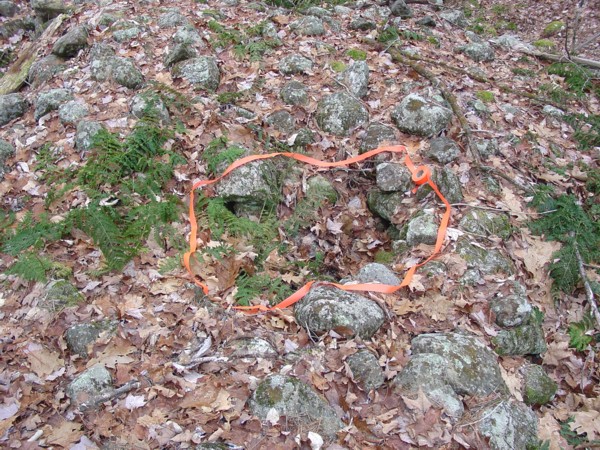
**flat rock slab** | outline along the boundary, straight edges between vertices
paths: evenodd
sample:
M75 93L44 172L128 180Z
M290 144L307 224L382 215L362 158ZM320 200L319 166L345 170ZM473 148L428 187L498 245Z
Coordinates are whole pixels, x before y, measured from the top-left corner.
M344 426L328 403L309 386L294 378L276 374L268 377L260 383L251 398L249 404L253 413L263 420L277 416L283 416L301 426L303 430L316 432L330 439L334 438L336 433Z
M364 339L370 338L381 326L384 322L385 316L383 310L373 301L357 294L326 286L320 286L312 289L301 301L297 303L294 312L296 320L310 332L318 334L326 333L332 330L345 336L352 336L357 335Z

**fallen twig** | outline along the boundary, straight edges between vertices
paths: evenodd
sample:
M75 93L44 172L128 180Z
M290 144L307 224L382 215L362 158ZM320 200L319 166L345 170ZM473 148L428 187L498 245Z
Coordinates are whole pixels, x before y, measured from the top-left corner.
M600 313L597 304L595 300L595 296L585 272L584 263L579 250L576 240L574 240L573 244L578 265L579 273L584 285L587 300L589 304L594 316L599 330L600 330Z
M113 399L131 391L139 388L142 384L136 379L131 380L118 388L111 390L94 397L88 401L80 404L79 409L82 412L95 408L99 405L105 402Z

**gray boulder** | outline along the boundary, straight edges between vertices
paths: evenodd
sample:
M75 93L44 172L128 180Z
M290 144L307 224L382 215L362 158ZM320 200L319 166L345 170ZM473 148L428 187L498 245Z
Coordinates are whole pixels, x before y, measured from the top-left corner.
M307 188L306 192L308 197L323 199L328 200L331 204L335 204L338 198L338 192L330 181L325 177L321 175L315 175L307 180Z
M140 35L142 31L139 27L135 26L121 29L113 31L113 39L117 42L121 43L130 41Z
M352 94L360 98L366 96L368 92L369 72L369 67L365 61L356 61L348 67L337 77L337 81L341 83L346 87L347 87Z
M36 99L34 117L36 121L44 115L59 108L59 106L73 99L73 95L68 89L54 89L40 93Z
M426 155L435 161L444 164L448 164L456 159L460 153L458 146L453 140L445 137L439 137L431 140L428 151L427 150Z
M380 189L385 192L396 192L394 191L404 192L408 191L413 185L411 172L403 164L383 162L377 165L376 170L376 183L379 188Z
M100 395L113 390L113 383L111 375L105 367L99 364L96 364L78 375L67 387L67 394L70 399L72 404L76 405L80 405L89 401Z
M495 58L495 53L493 48L490 44L486 43L469 43L469 44L462 46L456 48L457 51L463 53L472 60L476 62L482 62L493 61Z
M100 82L112 80L118 84L131 89L137 89L141 87L144 81L143 75L128 58L114 56L114 52L110 47L103 45L95 45L90 53L91 62L90 63L92 78Z
M368 121L368 113L366 108L358 101L355 98L344 92L340 92L325 97L318 103L316 113L316 120L320 128L324 131L337 136L346 136L354 129L362 125Z
M311 70L313 66L313 62L309 59L297 54L293 54L282 58L279 64L279 69L282 73L286 75L299 74L304 73Z
M440 168L437 168L433 171L432 180L436 185L444 197L451 203L459 203L464 199L460 181L457 175L448 167L444 167ZM422 189L418 192L427 192L427 189Z
M30 68L28 74L28 81L34 88L49 80L57 73L65 69L64 60L56 55L50 54L33 63Z
M35 12L38 17L44 22L52 19L56 17L61 14L69 12L69 7L61 0L31 0L31 6Z
M398 145L398 134L396 130L391 127L378 122L373 122L369 124L362 138L359 150L362 153L378 148L381 145Z
M459 10L453 10L449 9L440 12L439 14L441 18L452 24L460 28L466 28L469 24L463 12Z
M377 28L377 23L372 20L360 17L351 21L349 25L349 29L353 30L368 31L373 30Z
M326 286L320 286L312 289L295 307L294 312L297 323L305 327L307 331L319 334L327 333L331 330L348 337L357 335L366 340L378 331L385 319L385 315L382 309L373 301L357 294Z
M88 151L92 149L93 145L93 140L96 135L105 128L99 123L95 121L91 121L81 120L77 125L76 133L74 139L76 148L81 151Z
M172 70L173 76L183 78L192 84L195 89L214 91L218 88L220 81L220 72L215 57L203 56L186 60L175 65Z
M505 297L498 296L490 300L490 310L494 313L496 324L502 327L513 327L528 323L532 315L533 310L531 305L528 301L527 297L524 291L520 291Z
M312 6L308 8L303 12L306 16L307 15L318 17L320 18L331 17L332 15L331 11L328 10L324 8L316 6Z
M189 23L186 17L180 12L175 8L160 15L158 19L158 25L162 28L169 28L188 25Z
M361 268L357 274L352 279L360 283L379 283L389 285L397 285L401 282L394 272L384 265L379 263L369 263Z
M184 43L179 43L174 46L165 57L164 61L165 67L170 67L182 61L188 60L197 57L197 51L188 44Z
M58 113L60 121L65 125L74 125L81 119L85 117L89 114L89 109L87 105L83 102L75 100L72 100L60 105L58 109Z
M77 26L58 39L55 43L52 49L52 54L64 58L71 58L77 55L79 51L88 46L87 40L88 36L88 29L84 26Z
M413 16L413 12L411 8L407 6L404 0L396 0L390 7L392 15L405 19L409 18Z
M303 105L308 102L307 87L303 84L297 81L291 81L282 88L280 94L281 98L286 104L291 105Z
M465 231L475 234L485 236L497 236L503 239L508 239L512 233L512 229L507 215L490 211L487 211L474 209L466 213L459 223L459 227Z
M198 32L191 26L180 26L177 30L173 35L173 40L175 43L188 44L200 44L202 41L202 39Z
M485 275L500 273L510 274L514 273L514 264L509 259L505 257L497 250L493 249L489 250L478 245L475 245L464 237L459 239L456 249L457 253L464 259L469 269L476 269L480 272Z
M145 92L146 93L136 94L133 98L131 104L131 111L132 115L139 119L146 117L156 118L164 124L170 123L170 117L169 112L162 100L158 96L151 93Z
M242 166L238 168L227 176L217 184L216 189L217 195L223 198L228 202L232 202L249 204L261 206L274 200L277 194L274 189L274 185L273 181L276 177L273 167L269 162L261 161L255 161Z
M5 125L13 120L23 116L28 109L29 105L21 94L14 93L12 94L0 95L0 126Z
M1 1L0 2L0 16L7 17L11 17L13 16L17 13L18 9L15 3L14 3L10 1L3 0Z
M14 146L7 141L0 139L0 181L4 177L4 173L7 171L6 162L10 157L14 156L15 152Z
M295 119L288 111L284 110L279 110L274 112L267 116L265 120L266 123L271 126L278 131L289 134L293 132L295 128Z
M444 129L448 124L452 117L452 111L446 107L440 106L424 98L417 94L409 94L394 109L391 116L398 128L405 133L421 136L428 136L436 134Z
M492 338L492 342L497 353L502 356L511 355L509 356L539 355L543 353L548 349L545 340L545 335L543 330L541 324L533 320L529 323L505 330L501 330L497 335Z
M413 247L421 244L434 245L437 239L438 225L436 224L434 216L430 214L423 214L409 221L407 229L406 241L408 245Z
M295 378L277 374L269 376L258 385L249 402L250 410L262 420L266 420L268 415L273 409L280 415L306 430L314 431L329 439L333 439L338 431L343 427L342 421L338 418L328 402L307 385Z
M511 399L503 399L499 401L492 402L477 412L477 417L474 421L478 433L483 436L489 438L489 445L492 450L510 450L532 448L538 445L538 423L536 414L528 407L524 404Z
M73 353L86 358L88 357L88 345L89 345L97 341L103 332L113 333L116 329L117 323L113 321L105 320L88 323L83 323L74 325L68 328L65 333L65 339L69 350Z
M346 361L351 372L353 380L364 390L368 392L373 389L377 389L383 385L384 381L384 375L377 358L370 350L361 350L349 356Z
M403 203L405 196L405 192L384 192L377 190L369 192L367 199L368 201L368 206L371 211L388 221L394 223L394 217L398 211L405 207Z
M307 16L295 21L290 24L290 29L294 31L296 34L308 36L315 36L324 35L326 31L325 30L324 24L322 19L318 17L312 16Z

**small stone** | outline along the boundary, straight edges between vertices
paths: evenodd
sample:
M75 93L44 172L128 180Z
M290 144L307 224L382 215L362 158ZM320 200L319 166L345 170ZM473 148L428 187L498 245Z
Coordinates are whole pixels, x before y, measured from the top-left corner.
M313 16L307 16L295 21L290 24L290 29L298 34L308 36L317 36L325 34L325 30L323 22L321 18Z
M210 91L214 91L218 88L220 81L220 72L215 58L211 57L203 56L186 60L175 65L172 70L173 76L183 78L190 82L196 89L202 89Z
M237 168L235 171L229 174L217 184L216 189L217 195L221 197L228 202L243 203L260 207L273 201L276 195L273 184L275 177L273 166L269 162L259 161L255 161Z
M371 122L369 125L361 141L359 152L362 154L370 150L373 150L382 145L398 145L398 134L396 130L391 127L378 122Z
M544 38L548 38L554 36L558 34L565 29L565 25L564 21L556 20L551 22L546 26L542 32L542 37Z
M411 172L402 164L390 163L385 162L377 165L376 170L376 182L378 187L385 192L396 192L394 191L404 192L408 191L413 185Z
M293 105L302 105L308 103L307 87L303 84L297 81L291 81L282 88L280 94L281 98L286 104Z
M460 28L465 28L469 25L467 20L463 12L459 10L453 10L449 9L439 13L440 17L450 23Z
M557 392L558 386L554 380L548 376L542 366L531 364L524 369L524 401L529 405L543 405L549 403Z
M76 287L66 280L54 280L46 286L38 302L38 307L53 311L59 311L67 307L76 305L85 299Z
M512 232L512 228L510 224L508 216L505 214L488 211L474 209L465 214L458 225L463 230L477 235L489 237L490 236L497 236L503 239L508 239Z
M393 271L383 264L377 263L369 263L360 269L358 273L351 279L360 283L379 283L394 286L400 284L400 280Z
M396 0L391 6L391 14L400 18L405 19L409 18L413 16L413 12L411 8L407 6L404 0Z
M505 330L501 330L498 335L492 338L492 342L497 353L502 356L511 355L509 356L537 355L544 353L547 349L544 332L540 323L533 322L529 324L523 325Z
M369 339L381 327L386 317L378 304L367 298L351 292L347 292L334 288L325 286L313 288L295 307L294 312L297 322L306 328L308 332L319 334L327 333L332 330L347 337L357 335L364 339Z
M267 420L267 417L272 417L273 411L279 416L283 416L287 419L300 426L306 426L329 439L333 439L338 431L342 428L343 424L329 404L309 386L294 378L277 374L269 376L258 385L249 402L250 410L262 420Z
M173 36L173 40L175 43L186 44L196 44L201 43L202 39L198 32L192 27L188 26L180 26L176 31Z
M112 377L106 368L100 364L96 364L78 375L67 387L67 394L74 405L79 405L90 401L102 394L113 389L113 384Z
M57 56L65 58L70 58L76 56L80 50L88 46L87 40L88 36L88 29L84 26L77 26L61 37L56 41L52 49L52 53Z
M265 119L266 123L271 126L278 131L289 134L293 132L295 128L295 119L288 111L284 110L280 110L272 113Z
M316 120L320 128L324 131L337 136L346 136L354 129L362 125L368 121L368 114L367 110L360 102L350 95L344 92L340 92L325 97L318 103L316 113Z
M78 150L83 151L88 151L92 149L94 137L104 128L99 122L82 120L77 124L77 128L75 136L75 145Z
M502 327L510 327L519 326L529 321L532 313L532 307L525 295L515 294L505 297L496 297L490 301L490 309L495 315L495 322Z
M112 68L112 76L115 82L120 85L132 89L137 89L141 87L144 81L144 79L142 74L129 59L121 57L114 57L111 62Z
M321 7L313 6L308 8L304 11L304 14L321 18L330 17L332 16L332 13L328 10Z
M351 14L352 13L352 9L342 5L336 5L334 8L334 12L338 15L343 16L347 16Z
M391 116L398 128L405 133L421 136L428 136L436 134L443 130L449 123L452 117L452 111L446 107L440 106L429 100L427 100L417 94L409 94L394 109Z
M357 30L366 31L373 30L377 28L377 24L373 21L365 18L359 18L352 20L349 25L350 30Z
M158 19L158 25L162 28L169 28L178 26L187 25L188 23L187 18L178 11L173 10L163 13Z
M5 125L13 120L23 116L28 109L29 105L21 94L14 93L12 94L0 95L0 126Z
M414 247L420 244L434 245L437 240L438 225L435 222L434 216L430 214L424 214L413 219L408 223L408 227L406 239L408 245Z
M233 350L232 357L245 358L270 358L277 357L278 353L274 346L268 341L264 339L256 337L244 338L234 340L230 346Z
M560 118L560 117L564 116L565 112L562 110L551 105L545 105L542 110L543 114L556 118Z
M34 117L36 121L46 114L50 112L58 109L60 105L73 99L73 95L68 89L54 89L40 93L36 99Z
M15 3L14 3L10 1L3 0L1 1L0 2L0 16L7 17L11 17L13 16L17 13L18 9Z
M475 422L476 432L488 439L490 448L496 450L510 450L532 448L538 447L538 422L536 414L529 408L525 405L512 399L503 399L503 400L492 402L487 406L479 410L476 417L473 421Z
M351 93L360 98L362 98L367 95L368 91L369 75L369 67L365 61L355 61L340 74L336 79L343 84Z
M368 205L370 210L381 217L390 222L394 223L394 217L398 211L400 211L404 206L403 201L405 198L404 192L392 192L388 193L377 190L369 192L368 197Z
M436 27L436 23L434 19L430 16L428 15L416 21L416 24L420 26L434 28L432 27Z
M6 171L7 173L6 161L15 154L15 150L14 146L7 141L0 139L0 180L2 180Z
M29 69L28 78L29 83L34 87L38 87L43 83L49 80L57 73L65 69L64 60L56 55L51 54L33 63Z
M281 60L279 65L279 69L282 73L286 75L299 74L304 73L311 70L313 66L313 62L309 59L297 54L293 54L285 57Z
M170 123L170 116L168 110L161 99L157 96L151 93L142 93L134 96L131 103L131 110L132 114L139 119L146 117L156 118L164 124Z
M59 118L61 122L65 125L74 125L81 119L89 114L88 106L84 103L76 100L72 100L59 106L58 111Z
M129 28L117 30L113 32L113 39L116 41L121 43L130 41L135 38L141 34L141 29L137 27L131 27Z
M474 144L482 158L488 158L497 155L499 151L497 141L494 139L485 139L483 140L475 141Z
M364 390L367 392L378 388L384 384L384 375L377 358L373 353L367 350L361 350L347 358L347 363L351 371L353 380Z
M493 61L495 58L495 53L492 47L487 43L471 43L466 45L457 47L456 50L464 54L471 59L476 62L482 62Z
M315 133L311 130L307 128L303 128L298 131L294 140L293 145L304 146L312 144L315 142Z
M331 203L331 204L335 204L338 198L338 193L335 188L332 184L328 179L321 175L315 175L307 180L307 196L313 196L325 199Z
M61 0L31 0L31 6L36 13L44 23L56 17L61 14L66 13L70 10L65 3Z
M180 43L175 45L167 55L165 56L164 63L166 67L170 67L182 61L194 58L197 56L196 50L191 47L187 44Z
M478 245L474 245L465 238L460 238L457 244L456 250L460 257L466 261L468 268L476 269L486 275L499 273L510 274L514 273L514 264L497 250L493 249L489 250Z
M431 140L429 149L426 154L432 159L442 164L448 164L457 159L460 153L458 146L453 140L445 137L439 137Z
M89 345L97 341L103 332L113 332L116 328L116 322L107 320L103 320L90 323L83 323L74 325L68 328L65 334L65 339L67 343L67 346L71 352L85 358L88 358L88 345Z
M460 181L458 177L450 168L445 166L441 168L436 168L432 176L432 181L435 183L442 194L450 203L459 203L464 199ZM428 192L424 189L421 189L422 192Z

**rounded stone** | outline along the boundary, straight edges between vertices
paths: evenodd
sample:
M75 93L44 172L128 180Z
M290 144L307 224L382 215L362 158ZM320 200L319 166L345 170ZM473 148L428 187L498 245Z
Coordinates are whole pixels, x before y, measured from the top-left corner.
M88 106L84 103L76 100L72 100L59 106L58 111L59 118L61 122L66 125L72 125L76 124L79 120L83 118L89 114Z
M0 95L0 127L24 115L30 105L28 103L21 94L14 93L12 94Z
M429 149L426 154L432 159L442 164L447 164L455 160L459 156L460 152L458 145L451 139L444 137L439 137L431 140L430 143Z
M34 117L36 121L46 114L59 108L63 104L73 99L73 95L68 89L53 89L48 91L40 93L36 99Z
M316 112L316 120L320 128L324 131L337 136L346 136L354 129L364 124L368 121L368 113L363 104L350 95L344 92L340 92L328 96L322 99L318 104Z
M394 109L391 116L398 128L405 133L421 136L430 136L438 133L446 127L452 118L452 111L446 107L440 106L424 98L417 94L408 94Z
M387 285L399 285L401 281L400 280L393 271L383 264L379 263L369 263L361 268L357 274L352 279L361 283L379 283Z
M87 151L91 150L93 146L94 138L104 128L99 122L93 121L81 120L77 125L75 137L75 145L78 150L83 151Z
M527 404L532 405L543 405L549 403L557 392L558 386L554 380L548 376L542 366L532 364L525 367L523 371L524 375L524 399Z
M218 88L220 81L220 73L215 57L210 57L203 56L186 60L175 65L172 70L173 76L183 78L190 82L196 89L204 89L210 91L214 91Z
M333 185L328 179L321 175L317 175L312 177L307 180L307 196L317 196L320 198L327 199L331 204L335 204L337 200L338 196L338 192Z
M312 16L307 16L291 23L290 28L296 33L301 35L310 36L317 36L324 35L326 31L322 19L318 17Z
M64 69L64 60L53 54L51 54L33 63L29 69L28 78L29 83L34 87L38 87L43 83L49 80L57 73Z
M434 216L430 214L423 214L411 220L408 225L406 240L408 245L413 247L421 244L434 245L437 240L438 226L435 222Z
M384 375L377 358L371 351L365 350L361 350L347 358L347 363L352 375L353 380L365 391L370 391L373 389L377 389L383 385L384 381Z
M88 36L88 29L84 26L77 26L58 39L53 46L52 53L59 57L68 58L76 56L79 51L88 46L87 40Z
M157 24L162 28L169 28L188 24L188 19L177 10L172 10L164 13L159 16Z
M293 105L302 105L308 103L307 87L303 84L297 81L291 81L282 88L280 94L281 98L286 104Z
M355 61L341 73L337 80L347 87L351 93L357 97L361 98L366 96L368 92L369 74L370 73L368 65L365 61Z
M155 118L166 124L170 123L170 116L168 110L161 99L157 96L150 93L141 93L133 97L131 104L131 114L140 119L147 117Z
M507 214L496 213L488 211L473 209L466 214L459 223L459 227L465 231L482 236L497 236L507 240L510 237L512 230Z
M534 448L538 445L538 420L536 414L528 407L522 403L518 402L513 399L503 399L499 401L494 401L479 410L476 417L473 421L476 427L476 432L488 439L490 448L497 450L508 450Z
M113 383L111 375L105 367L99 364L96 364L78 375L67 387L67 394L73 404L78 405L91 401L96 397L112 389Z
M364 339L370 338L384 323L385 315L382 309L373 301L357 294L330 287L323 286L314 288L296 305L294 312L297 322L303 326L310 332L318 334L326 333L332 330L345 336L352 336L357 335Z
M284 110L280 110L272 113L265 119L266 123L271 126L278 131L289 134L293 132L295 128L295 119L288 111Z
M376 184L383 192L406 192L413 186L412 175L408 168L403 165L395 163L389 163L385 162L377 165L376 170Z
M311 70L313 66L313 62L309 59L305 57L298 54L293 54L283 58L279 64L279 69L282 73L286 75L299 74L304 73Z
M377 148L382 145L396 145L398 142L398 134L396 130L391 127L378 122L371 122L369 125L361 141L359 153L363 153Z

